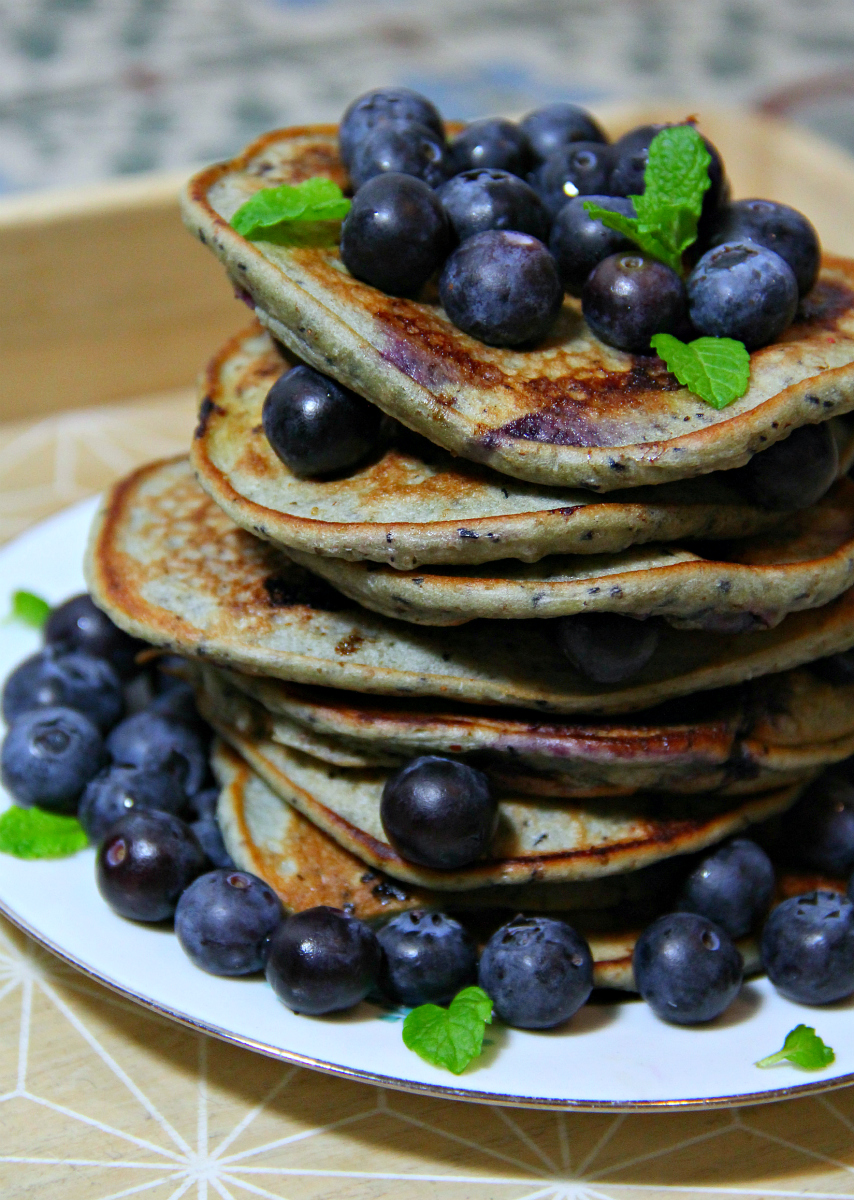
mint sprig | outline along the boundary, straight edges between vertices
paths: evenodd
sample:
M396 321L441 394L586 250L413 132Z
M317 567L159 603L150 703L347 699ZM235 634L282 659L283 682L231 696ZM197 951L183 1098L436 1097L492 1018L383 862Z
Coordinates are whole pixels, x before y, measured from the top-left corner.
M787 1034L781 1050L758 1061L755 1065L762 1068L772 1067L786 1060L807 1070L819 1070L834 1062L835 1056L833 1049L826 1045L816 1033L814 1028L801 1024L794 1028Z
M262 189L240 206L231 219L231 226L246 239L259 240L278 227L298 222L333 221L343 219L349 210L351 202L343 194L339 186L328 178L314 177L295 185L285 185Z
M644 176L644 191L642 195L629 197L637 214L634 218L610 211L591 201L583 202L586 212L609 228L619 232L637 244L644 251L681 273L683 253L695 240L705 192L710 186L708 168L711 157L701 136L690 123L662 129L651 141Z
M742 342L728 338L702 337L685 344L671 334L659 333L650 338L650 343L677 379L693 393L719 411L747 392L750 373L750 355Z
M485 991L473 985L461 991L446 1009L433 1004L424 1004L412 1010L405 1019L402 1032L404 1044L432 1065L443 1067L458 1075L482 1052L485 1026L492 1021L492 1001Z
M56 858L70 856L88 845L88 837L76 817L52 813L38 808L24 808L14 805L0 815L0 851L24 859Z
M51 607L49 603L37 594L22 590L18 590L12 593L9 619L19 621L39 630L43 627L51 611Z

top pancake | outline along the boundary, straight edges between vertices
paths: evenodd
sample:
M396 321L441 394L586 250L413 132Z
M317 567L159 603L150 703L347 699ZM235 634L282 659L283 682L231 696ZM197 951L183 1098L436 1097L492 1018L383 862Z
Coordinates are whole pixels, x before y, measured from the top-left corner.
M507 474L535 482L604 491L687 478L737 466L802 425L854 409L854 263L846 259L826 258L817 286L802 303L796 322L774 343L751 354L751 383L746 395L718 412L681 387L656 356L633 356L606 346L592 335L581 316L579 302L567 297L551 335L534 350L522 351L488 347L452 326L429 289L418 302L389 296L353 278L342 265L337 247L314 233L249 243L227 224L239 206L261 188L325 175L346 187L347 177L337 155L335 127L315 126L273 132L255 141L238 158L196 174L186 189L183 206L186 225L220 258L237 288L253 300L257 315L279 340L312 365L340 380L434 443Z

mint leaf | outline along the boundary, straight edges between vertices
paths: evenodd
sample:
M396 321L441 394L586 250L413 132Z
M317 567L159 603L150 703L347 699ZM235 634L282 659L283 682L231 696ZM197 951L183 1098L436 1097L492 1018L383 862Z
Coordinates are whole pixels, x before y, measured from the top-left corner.
M459 1075L482 1050L485 1025L492 1022L492 1000L481 988L472 986L462 990L446 1009L433 1004L424 1004L411 1011L404 1021L402 1033L404 1044L432 1065L444 1067Z
M10 619L18 620L39 629L43 627L51 611L51 606L41 597L28 591L18 590L12 594Z
M88 837L75 817L51 813L38 808L24 808L14 805L0 815L0 851L21 858L32 859L65 857L75 853L87 845Z
M285 223L341 220L348 213L351 202L344 197L339 186L327 178L315 177L296 185L285 185L262 189L240 206L231 219L231 225L240 234L249 239L263 239L267 232Z
M684 251L697 239L697 224L702 208L704 194L710 185L708 167L711 157L701 137L691 123L664 128L651 140L642 196L630 196L637 216L632 219L585 201L584 206L589 215L635 242L641 249L680 273Z
M746 393L750 374L750 356L743 343L729 338L702 337L686 344L670 334L660 333L650 338L650 343L677 379L693 393L719 411Z
M814 1028L799 1024L787 1034L781 1050L758 1061L755 1065L764 1068L770 1067L787 1060L805 1069L818 1071L834 1062L835 1056L833 1049L826 1045L816 1033Z

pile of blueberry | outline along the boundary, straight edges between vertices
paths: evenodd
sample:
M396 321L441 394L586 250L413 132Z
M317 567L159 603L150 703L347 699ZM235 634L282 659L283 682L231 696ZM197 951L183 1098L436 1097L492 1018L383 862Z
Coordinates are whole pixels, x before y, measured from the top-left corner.
M340 154L356 194L342 230L341 257L352 274L391 295L413 297L439 271L439 293L448 318L463 331L490 345L525 348L546 337L561 307L564 291L581 298L583 314L595 334L609 345L638 354L650 354L650 337L663 331L687 340L700 335L735 338L753 350L777 338L794 319L800 297L813 288L821 254L815 230L803 215L788 206L757 198L731 202L720 154L707 140L709 185L686 279L586 213L585 199L631 218L636 214L629 196L642 194L650 144L663 125L642 125L611 144L592 116L573 104L559 103L536 110L517 123L498 118L475 121L449 143L438 111L427 98L404 88L382 88L361 96L347 108L339 128Z

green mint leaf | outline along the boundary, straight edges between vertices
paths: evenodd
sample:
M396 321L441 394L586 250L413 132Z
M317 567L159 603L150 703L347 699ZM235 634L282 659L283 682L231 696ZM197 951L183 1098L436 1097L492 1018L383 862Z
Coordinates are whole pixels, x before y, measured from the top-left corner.
M433 1004L422 1005L412 1010L405 1019L402 1032L404 1044L432 1065L444 1067L459 1075L482 1050L485 1025L492 1022L492 1000L480 987L468 987L460 992L446 1009Z
M677 379L693 393L719 411L746 393L750 375L750 356L743 343L729 338L702 337L686 344L670 334L658 333L650 339L651 344Z
M14 805L0 815L0 851L20 858L33 859L65 857L74 854L88 844L87 836L78 820L74 817L48 812L38 808L24 808Z
M691 124L663 128L652 140L644 176L644 194L630 197L637 215L633 218L612 212L591 202L585 202L583 206L590 216L635 242L641 249L680 273L684 251L696 240L698 219L701 213L704 194L710 185L708 168L711 158L703 140Z
M801 1024L788 1032L781 1050L758 1061L755 1065L764 1068L770 1067L787 1060L805 1069L818 1071L834 1062L835 1056L833 1049L826 1045L816 1033L814 1028Z
M41 597L28 591L18 590L13 593L11 605L11 619L20 621L39 629L43 627L51 611L51 606Z
M258 240L265 238L267 232L283 224L295 222L311 222L340 220L348 213L351 202L344 197L339 186L327 178L315 177L296 185L285 185L262 189L237 209L231 221L232 227L245 238Z

